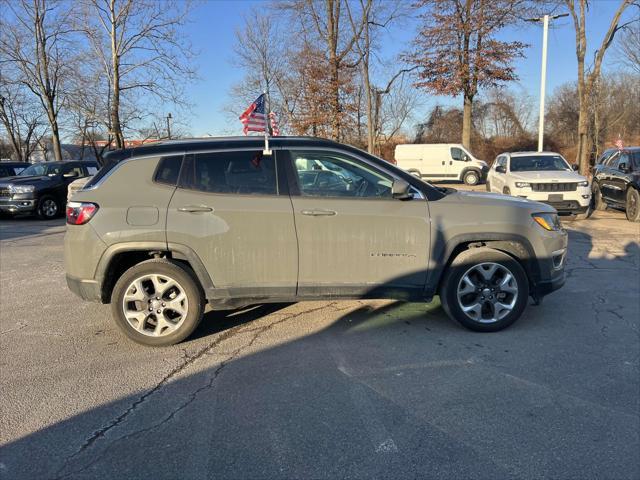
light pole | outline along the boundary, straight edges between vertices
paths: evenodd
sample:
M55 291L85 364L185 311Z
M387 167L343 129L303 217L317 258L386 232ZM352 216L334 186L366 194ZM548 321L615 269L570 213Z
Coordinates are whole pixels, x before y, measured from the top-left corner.
M171 139L171 128L170 123L172 118L172 114L170 113L169 112L166 118L167 122L167 133L168 139Z
M568 16L568 13L550 16L551 15L544 15L543 17L526 19L527 21L536 22L543 21L543 36L542 57L541 74L540 97L539 115L538 148L539 152L543 151L544 129L545 104L546 72L547 55L548 29L549 21Z

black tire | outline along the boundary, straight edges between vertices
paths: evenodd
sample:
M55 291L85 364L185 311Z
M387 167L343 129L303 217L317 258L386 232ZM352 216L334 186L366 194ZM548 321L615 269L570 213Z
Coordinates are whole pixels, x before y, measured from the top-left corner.
M517 260L502 252L486 247L468 249L456 257L446 272L441 284L440 293L441 302L445 311L449 317L457 321L465 327L471 330L481 332L493 332L501 330L513 324L522 314L527 304L529 295L529 284L527 276L523 268ZM515 294L505 294L501 292L484 292L490 288L484 288L480 291L475 290L463 296L462 300L471 296L470 302L476 301L483 306L479 319L475 319L463 311L463 307L458 298L458 290L463 282L462 278L475 268L481 268L482 263L486 267L493 268L488 264L498 264L498 273L506 271L511 274L513 280L508 283L511 289L515 283L517 290ZM505 315L501 317L501 311L497 313L498 318L492 321L483 317L486 308L490 309L495 317L496 307L490 305L498 302L497 295L510 295L501 299L513 305L509 312L505 308ZM496 295L496 300L480 300L482 295Z
M195 279L195 275L189 268L178 263L162 259L153 259L138 264L130 268L119 278L114 287L111 298L112 314L117 325L129 338L140 344L157 347L173 345L180 342L190 336L202 319L204 308L204 293ZM184 291L186 298L187 311L174 331L160 336L154 336L150 333L146 334L135 328L126 318L124 297L133 281L146 275L159 275L175 281L180 289ZM152 312L144 319L141 330L150 331L154 321L158 327L156 314ZM140 308L140 311L146 313L146 308ZM164 299L161 292L160 299ZM128 306L134 302L128 302ZM145 302L140 300L140 304Z
M40 198L37 205L36 212L37 217L42 220L50 220L56 218L61 215L61 206L59 201L54 197L50 195L45 195Z
M569 217L564 217L562 218L567 218L572 221L579 221L588 219L592 214L593 212L592 204L590 203L585 213L577 214L570 215Z
M485 184L486 190L487 192L491 192L490 182L487 180Z
M640 193L632 187L628 189L626 196L626 203L625 210L627 219L632 222L640 222Z
M602 196L600 188L597 182L594 181L592 187L592 195L593 211L603 211L607 209L607 205Z
M507 195L511 195L510 188L508 187L504 187L503 190L503 194Z
M465 172L463 176L463 181L466 185L473 186L478 185L480 181L480 175L475 170L472 170Z

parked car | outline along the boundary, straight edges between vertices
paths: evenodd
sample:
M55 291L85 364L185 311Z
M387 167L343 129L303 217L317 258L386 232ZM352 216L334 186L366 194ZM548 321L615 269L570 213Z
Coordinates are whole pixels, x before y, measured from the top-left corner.
M132 340L149 345L169 345L189 337L201 319L205 301L215 310L261 303L346 298L393 298L406 301L430 301L438 293L447 314L474 331L499 331L519 319L531 295L535 300L563 286L567 236L551 206L515 198L436 188L387 162L355 148L327 140L304 137L278 137L271 140L273 155L265 155L260 137L233 138L162 142L107 154L106 164L67 205L67 231L65 237L65 264L68 287L83 299L111 303L114 320ZM300 158L347 170L352 181L307 182L307 176L323 170L307 170Z
M94 174L99 168L97 162L75 161L66 161L64 162L50 162L33 164L21 171L19 175L0 180L0 212L11 214L35 214L42 219L51 219L63 214L66 201L68 184L74 180Z
M587 178L577 173L577 165L571 166L560 154L553 152L512 152L499 155L489 171L486 184L487 191L505 194L542 202L554 207L560 215L570 215L577 219L585 219L591 214L591 192Z
M463 182L468 185L475 185L485 180L488 170L488 166L486 162L477 159L464 147L459 144L401 144L396 146L395 153L395 160L397 166L421 178L431 181L443 181L450 180Z
M19 174L23 170L31 165L30 163L22 162L0 162L0 178L15 176Z
M636 222L640 221L640 147L632 147L619 150L606 157L600 157L604 160L595 166L592 183L594 206L595 210L603 210L609 207L625 210L628 221Z

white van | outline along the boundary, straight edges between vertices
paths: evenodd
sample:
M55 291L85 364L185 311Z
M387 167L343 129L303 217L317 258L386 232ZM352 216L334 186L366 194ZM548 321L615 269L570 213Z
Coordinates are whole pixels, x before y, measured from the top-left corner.
M469 185L475 185L485 180L488 170L488 166L486 162L476 159L469 151L459 144L401 144L396 146L395 155L397 166L415 175L430 181L439 181L448 180L461 181Z

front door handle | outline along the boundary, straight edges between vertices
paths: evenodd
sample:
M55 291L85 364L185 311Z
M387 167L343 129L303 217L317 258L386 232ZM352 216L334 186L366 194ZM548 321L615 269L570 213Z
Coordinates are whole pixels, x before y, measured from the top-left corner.
M302 215L313 216L334 216L338 213L337 212L332 210L316 209L311 209L313 210L303 210L300 212Z
M183 206L176 209L180 212L194 213L203 212L209 212L213 211L213 208L207 206L201 205L186 205L188 206Z

